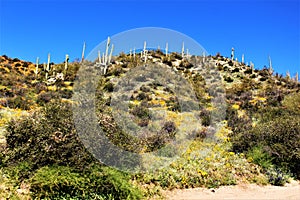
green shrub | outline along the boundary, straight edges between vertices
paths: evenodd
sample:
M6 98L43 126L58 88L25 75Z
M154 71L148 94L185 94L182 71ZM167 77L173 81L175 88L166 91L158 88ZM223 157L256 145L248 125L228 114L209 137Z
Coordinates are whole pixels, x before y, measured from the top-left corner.
M8 124L6 137L7 143L7 149L6 156L9 158L4 162L8 165L17 165L21 162L27 162L31 165L33 170L43 166L54 164L64 165L66 166L70 165L81 169L96 161L96 160L85 148L80 141L77 135L73 122L71 105L67 103L57 102L50 102L40 110L20 119L13 120Z
M224 77L224 81L228 82L229 83L233 82L235 80L229 76L225 76L227 77Z
M291 94L285 97L282 103L283 105L284 106L289 110L297 112L299 115L300 113L300 93L298 92L299 93Z
M8 98L7 101L7 105L11 108L16 109L18 108L24 110L30 110L32 105L34 105L34 103L30 97L26 96L25 97L23 96L14 96L16 97Z
M247 158L253 160L254 163L260 165L262 168L267 169L271 168L272 164L272 158L269 154L265 152L261 146L255 146L247 152Z
M70 199L139 199L142 197L142 193L130 183L130 176L107 167L94 166L90 168L82 173L78 173L69 167L55 166L50 167L46 166L39 169L30 180L31 184L31 190L33 198L44 199L61 199L65 198Z
M300 142L300 115L296 115L292 116L284 115L285 116L274 118L273 120L261 123L249 130L245 130L238 134L232 138L233 144L233 150L241 152L250 150L254 147L259 146L263 147L266 153L270 154L273 158L272 163L286 171L291 171L296 177L300 178L300 148L299 150Z
M54 99L58 99L59 98L59 94L56 92L51 91L45 92L44 91L40 93L37 98L37 103L42 106Z
M16 185L18 184L18 181L23 180L29 178L30 174L31 174L32 166L30 163L26 162L21 162L14 166L11 166L3 168L4 173L5 171L6 176L8 176L11 182Z

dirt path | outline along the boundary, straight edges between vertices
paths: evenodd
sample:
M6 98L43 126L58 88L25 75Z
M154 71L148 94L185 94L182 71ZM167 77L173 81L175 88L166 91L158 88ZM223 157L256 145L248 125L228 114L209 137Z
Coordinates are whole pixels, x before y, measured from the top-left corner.
M221 187L217 189L209 189L199 188L180 190L174 190L170 192L166 192L167 199L172 200L178 200L182 199L187 200L199 200L203 199L212 200L225 199L244 200L248 200L253 199L257 200L266 199L273 199L280 200L278 199L287 200L285 199L292 200L300 200L300 182L293 182L283 187L275 186L260 186L252 184L248 185L226 186Z

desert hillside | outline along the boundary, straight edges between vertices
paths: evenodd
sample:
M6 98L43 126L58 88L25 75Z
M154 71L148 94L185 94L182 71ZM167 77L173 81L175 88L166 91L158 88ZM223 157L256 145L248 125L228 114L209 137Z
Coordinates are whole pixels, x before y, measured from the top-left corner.
M195 188L201 187L216 188L226 185L253 183L260 185L270 184L280 186L300 178L300 83L297 78L278 74L271 67L260 69L220 55L202 57L202 56L181 55L174 52L167 55L159 50L149 50L146 58L141 55L122 54L112 57L107 64L85 61L81 62L36 64L9 57L4 55L0 57L0 167L0 197L20 199L137 199L166 198L164 190ZM124 166L135 166L139 169L137 173L125 172L103 164L93 156L101 151L90 147L96 141L102 144L102 140L91 129L91 138L82 143L74 121L76 100L85 98L79 91L89 89L90 82L85 82L91 73L96 71L94 98L96 122L110 142L119 148L138 155L154 152L155 156L171 158L177 156L167 167L146 171L141 170L158 161L148 160L146 162L132 157L122 157ZM126 110L120 110L120 119L128 115L133 122L124 121L125 129L113 113L113 105L118 108L118 103L125 93ZM183 136L190 139L183 152L181 146L172 145ZM131 80L120 88L118 80ZM175 82L172 77L182 77L181 82ZM82 111L81 116L87 116L89 109ZM137 137L133 133L137 130L143 130ZM126 86L133 90L126 93ZM113 159L109 156L102 161Z

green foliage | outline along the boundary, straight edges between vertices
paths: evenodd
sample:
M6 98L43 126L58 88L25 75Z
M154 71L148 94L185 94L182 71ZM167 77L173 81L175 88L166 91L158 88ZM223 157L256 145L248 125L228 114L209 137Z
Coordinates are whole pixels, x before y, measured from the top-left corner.
M21 162L14 166L11 166L4 168L4 171L9 178L12 183L16 185L17 185L19 180L23 180L27 178L29 178L31 170L32 170L32 165L30 163L26 162Z
M232 139L233 143L233 150L241 152L248 151L254 147L259 146L263 147L266 152L271 155L273 159L272 163L281 168L287 171L291 171L296 177L300 178L300 148L299 150L300 142L300 116L284 116L275 118L267 122L261 123L249 130L245 130Z
M71 167L57 166L46 166L39 169L30 180L31 182L31 190L33 198L46 199L61 199L65 198L72 199L139 199L142 197L142 193L130 183L130 176L107 167L94 166L81 173L76 172Z
M293 111L299 114L300 114L300 92L292 94L291 94L285 97L282 103L288 110Z
M40 93L37 98L37 103L42 106L54 99L58 99L59 98L59 94L56 92L51 91L45 92L44 91Z
M227 77L224 77L224 81L226 81L227 83L231 83L235 80L229 76L225 76Z
M253 160L254 163L259 165L265 169L269 169L272 165L272 157L267 153L263 150L261 146L255 146L247 152L247 155L248 159Z
M95 162L95 158L83 147L77 135L73 122L71 105L67 103L58 102L54 102L48 104L40 110L18 120L13 120L8 124L6 137L7 141L7 148L6 156L9 158L4 162L8 165L14 165L21 162L29 162L33 169L52 164L69 165L81 169L93 162Z

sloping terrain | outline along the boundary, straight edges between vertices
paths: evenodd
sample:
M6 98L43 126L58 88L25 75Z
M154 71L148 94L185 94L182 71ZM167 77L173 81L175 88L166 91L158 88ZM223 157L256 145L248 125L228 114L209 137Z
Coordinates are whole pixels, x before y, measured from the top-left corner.
M163 189L206 187L213 188L225 185L248 183L284 185L291 177L299 178L300 153L298 148L300 139L299 126L300 106L300 84L297 80L274 73L272 69L258 70L244 64L219 55L203 57L192 56L183 58L177 52L167 56L159 50L148 52L146 67L143 59L139 54L135 57L124 54L114 57L106 74L99 76L96 91L96 112L97 120L111 142L117 146L128 151L141 154L157 151L160 156L171 157L178 154L179 158L165 168L143 173L129 175L116 172L112 169L106 169L84 148L77 135L72 116L72 94L82 86L78 82L81 63L69 63L66 70L64 63L58 64L51 63L48 72L44 66L9 58L5 56L0 56L0 88L1 124L2 129L0 133L1 165L4 186L0 186L0 191L5 195L22 196L18 198L62 198L67 196L77 198L108 198L115 199L128 197L137 198L148 198L161 195L159 191ZM112 105L123 94L127 95L125 99L128 110L119 110L121 118L127 115L131 119L130 126L121 126L112 112ZM172 146L172 141L180 139L183 136L191 139L183 151L178 151L182 146ZM129 87L133 91L118 94L119 84ZM147 66L158 66L156 73L142 74L147 72ZM101 184L113 186L114 190L104 192L101 188ZM133 78L128 84L122 83L130 74ZM184 77L179 86L173 77ZM105 178L111 176L120 181L115 182ZM104 177L103 182L92 182L100 177ZM55 173L61 173L61 179L55 179ZM150 159L150 163L144 162L144 167L154 162ZM92 196L85 196L85 191L89 191ZM85 62L86 66L91 66L95 63ZM136 191L136 187L142 191L142 195ZM136 130L143 130L134 136ZM117 184L125 182L125 187ZM199 120L194 123L188 119ZM9 189L13 187L20 190ZM96 174L100 170L102 174Z

